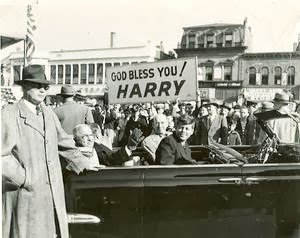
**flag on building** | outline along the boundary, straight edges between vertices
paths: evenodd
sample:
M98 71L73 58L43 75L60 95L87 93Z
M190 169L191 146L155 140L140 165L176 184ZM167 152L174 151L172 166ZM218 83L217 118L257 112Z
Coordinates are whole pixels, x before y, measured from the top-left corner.
M32 5L28 5L27 8L27 30L25 42L26 42L26 46L25 53L27 62L30 63L30 62L35 51L34 32L36 28L35 21L33 13Z

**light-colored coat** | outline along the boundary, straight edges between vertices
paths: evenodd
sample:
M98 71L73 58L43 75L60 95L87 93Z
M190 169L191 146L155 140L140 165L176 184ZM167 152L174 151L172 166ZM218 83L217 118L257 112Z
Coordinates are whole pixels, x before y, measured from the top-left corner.
M36 115L26 106L23 100L17 103L2 110L2 181L3 188L2 195L2 237L5 238L11 237L16 238L53 238L55 233L54 210L56 211L61 234L61 238L68 238L68 228L61 168L58 153L58 145L62 150L61 155L65 158L71 167L78 173L85 167L87 162L83 159L82 154L74 147L74 143L70 137L64 132L56 116L52 110L44 105L41 105L43 110L44 124L38 120Z

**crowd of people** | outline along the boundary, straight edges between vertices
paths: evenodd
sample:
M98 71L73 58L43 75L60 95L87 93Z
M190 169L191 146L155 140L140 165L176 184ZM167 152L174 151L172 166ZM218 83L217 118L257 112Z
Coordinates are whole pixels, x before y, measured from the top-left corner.
M3 237L42 237L53 237L57 234L61 237L68 237L68 231L64 199L64 193L62 179L62 168L78 174L85 170L97 170L102 167L109 166L122 166L132 159L132 153L139 147L143 148L145 154L143 164L150 165L198 164L192 157L189 145L212 145L236 157L241 156L236 152L232 151L227 145L253 145L262 143L266 137L266 132L261 129L258 118L267 117L275 112L283 115L276 119L272 118L266 122L273 131L281 143L299 143L299 102L292 100L289 94L284 92L276 94L273 101L257 103L249 101L242 105L235 103L230 104L216 99L201 100L199 92L195 102L183 102L178 99L174 102L136 104L132 105L85 105L86 97L75 91L71 85L63 85L59 95L64 101L49 108L45 103L45 98L51 82L46 80L43 67L39 65L31 65L23 68L22 80L18 82L23 89L24 97L19 101L2 109L2 138L3 218ZM35 212L45 209L49 212L48 216L40 215Z

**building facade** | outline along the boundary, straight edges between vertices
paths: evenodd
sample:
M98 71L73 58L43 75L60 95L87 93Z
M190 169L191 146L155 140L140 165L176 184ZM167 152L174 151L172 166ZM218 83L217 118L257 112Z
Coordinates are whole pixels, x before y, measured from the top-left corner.
M239 57L246 52L251 52L251 45L252 41L251 30L247 23L247 18L242 24L215 24L187 27L183 28L184 31L182 37L181 42L175 50L179 58L184 57L197 57L198 63L198 85L203 98L214 97L221 99L237 96L240 92L242 87L242 79L239 74L240 68L240 62Z
M286 52L264 53L254 53L242 55L240 59L241 61L241 76L243 83L243 95L250 100L258 101L271 100L276 92L284 90L294 93L295 98L299 100L299 93L295 91L300 84L300 51L295 51L293 52Z
M251 29L247 24L247 19L241 24L215 24L187 27L183 28L184 31L182 37L181 42L175 50L179 58L184 57L197 57L198 63L198 84L202 98L209 98L213 97L224 100L244 95L247 99L257 101L271 100L276 92L284 90L290 91L294 94L296 99L299 99L300 71L300 38L294 46L294 51L290 52L260 53L252 53L251 48L252 38Z
M59 93L62 85L65 84L71 84L75 90L80 90L89 96L96 97L103 97L106 90L106 85L105 81L107 68L115 66L136 64L155 61L165 59L172 58L172 54L171 56L162 52L161 47L150 43L142 46L122 47L114 47L99 49L71 50L50 51L43 54L36 54L32 60L31 64L40 64L44 66L47 79L51 81L52 84L48 92L49 95L55 95ZM5 59L1 63L3 72L1 79L1 86L9 87L18 98L22 95L21 88L14 83L22 79L22 70L24 66L24 60L22 50L17 52L13 52Z

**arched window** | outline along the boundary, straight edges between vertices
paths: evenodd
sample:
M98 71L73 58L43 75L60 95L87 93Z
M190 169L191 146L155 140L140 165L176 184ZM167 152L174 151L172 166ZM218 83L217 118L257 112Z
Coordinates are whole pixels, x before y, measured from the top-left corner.
M268 85L269 75L269 69L267 67L263 67L261 70L261 73L262 85Z
M250 67L249 70L249 85L256 85L256 68L254 67Z
M224 79L225 81L229 81L232 80L232 66L224 66Z
M294 85L295 83L295 67L291 66L289 66L287 72L287 84L290 85Z
M281 67L277 66L276 66L274 70L274 84L277 85L281 85L282 77L282 71Z
M205 67L206 73L206 80L211 81L213 80L213 66L207 66Z

